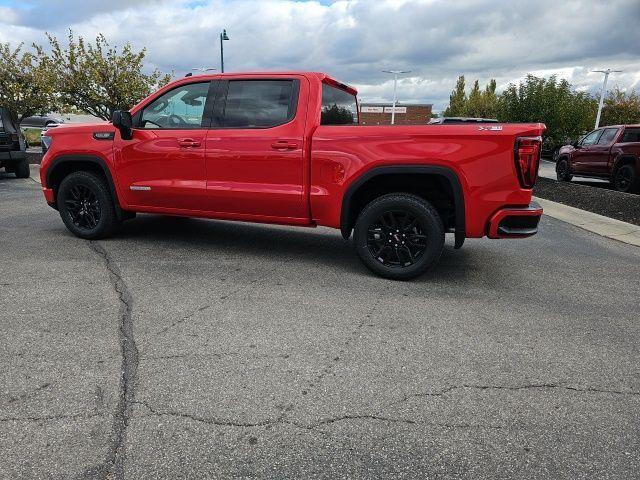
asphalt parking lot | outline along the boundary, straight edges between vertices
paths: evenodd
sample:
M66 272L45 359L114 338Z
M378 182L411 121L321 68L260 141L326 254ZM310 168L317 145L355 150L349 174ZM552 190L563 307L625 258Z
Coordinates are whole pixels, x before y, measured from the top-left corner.
M391 282L370 275L337 232L326 229L302 229L150 216L128 222L118 238L92 243L70 236L55 212L45 204L37 183L0 174L0 329L0 478L529 478L636 478L640 469L640 248L609 240L546 217L537 236L523 241L470 241L456 252L449 241L438 268L415 282Z

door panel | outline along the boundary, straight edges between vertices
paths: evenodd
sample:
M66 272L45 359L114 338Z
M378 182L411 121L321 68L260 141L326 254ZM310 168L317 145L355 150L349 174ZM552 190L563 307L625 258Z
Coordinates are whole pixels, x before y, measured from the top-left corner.
M574 173L592 173L594 160L597 156L597 146L596 144L603 130L595 130L584 137L580 145L580 148L575 150L572 154L571 159L572 169Z
M157 207L183 209L201 209L202 199L206 193L204 144L207 130L145 130L133 129L133 140L117 140L116 147L118 152L116 156L118 180L127 203L133 206ZM181 146L180 141L186 139L199 142L200 146Z
M216 100L213 126L206 137L206 160L207 208L212 211L259 217L308 218L309 214L308 203L303 191L305 165L304 132L307 109L308 86L304 77L296 77L294 82L290 79L280 79L230 80L226 88L227 94ZM285 94L294 99L287 107L284 102ZM265 81L281 83L277 85L264 85ZM283 86L282 81L290 83L289 87Z
M115 143L118 183L127 203L132 206L172 209L187 209L196 210L205 209L203 200L206 196L205 163L205 141L210 119L210 108L214 88L211 82L196 82L178 86L154 100L135 116L132 140L123 140L119 136Z
M609 172L609 162L611 155L611 148L618 134L618 128L605 128L597 143L591 147L592 153L590 159L589 167L592 173L599 175L607 175Z

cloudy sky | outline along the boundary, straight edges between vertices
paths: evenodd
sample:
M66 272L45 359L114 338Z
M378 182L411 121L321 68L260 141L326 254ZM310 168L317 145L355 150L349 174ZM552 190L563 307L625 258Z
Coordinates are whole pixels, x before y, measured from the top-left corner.
M492 76L498 80L499 89L522 78L528 72L544 76L555 74L568 79L579 89L599 92L602 76L589 71L609 67L625 71L610 78L610 86L640 90L640 0L348 0L328 1L257 0L0 0L0 42L45 44L45 31L64 39L68 28L89 39L102 32L112 44L120 45L129 40L137 48L147 47L147 68L156 68L181 76L196 66L219 67L219 32L226 27L230 40L224 44L226 71L297 69L325 71L358 88L362 99L369 101L383 101L392 99L392 83L385 69L411 70L398 86L400 101L433 103L435 111L444 108L458 75L463 74L469 79L479 78L482 83Z

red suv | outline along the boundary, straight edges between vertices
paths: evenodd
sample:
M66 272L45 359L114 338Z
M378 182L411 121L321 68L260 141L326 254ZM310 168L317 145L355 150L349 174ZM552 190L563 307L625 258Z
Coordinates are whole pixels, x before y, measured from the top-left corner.
M67 228L81 238L96 239L112 234L122 221L140 212L314 227L320 225L338 228L347 239L353 230L356 251L368 269L386 277L400 279L417 276L436 263L442 250L446 233L451 233L458 249L466 238L520 238L535 234L542 210L531 201L540 155L542 124L480 124L405 126L361 126L355 89L319 72L286 72L207 75L184 78L169 84L128 111L115 111L112 122L89 125L62 125L46 132L50 145L41 165L42 188L47 202L58 210Z
M579 142L565 146L560 149L556 166L557 180L570 182L574 175L588 177L609 179L617 190L623 192L640 192L640 125L619 125L599 128L584 136Z

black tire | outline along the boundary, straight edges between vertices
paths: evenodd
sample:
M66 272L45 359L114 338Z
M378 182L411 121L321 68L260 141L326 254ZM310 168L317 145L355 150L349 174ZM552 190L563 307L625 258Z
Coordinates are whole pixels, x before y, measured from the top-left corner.
M385 278L404 280L414 278L424 273L438 262L443 248L445 234L442 219L434 207L427 201L415 195L399 193L394 193L379 197L372 201L361 211L355 224L354 235L355 248L361 260L371 271Z
M570 182L573 176L571 172L570 166L568 161L566 158L562 158L557 161L556 166L556 170L557 180L563 182Z
M29 163L25 160L23 160L15 165L13 169L14 172L17 178L29 178L30 174L30 168Z
M632 164L625 164L616 169L613 180L613 186L618 191L626 193L635 193L640 191L640 179L636 172L635 166Z
M66 227L76 236L86 239L98 239L110 236L117 230L120 224L117 220L114 203L108 188L103 179L94 173L83 171L79 171L70 174L63 179L57 192L57 204L60 215Z

